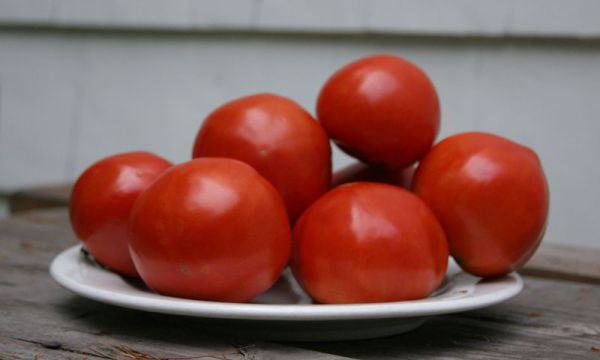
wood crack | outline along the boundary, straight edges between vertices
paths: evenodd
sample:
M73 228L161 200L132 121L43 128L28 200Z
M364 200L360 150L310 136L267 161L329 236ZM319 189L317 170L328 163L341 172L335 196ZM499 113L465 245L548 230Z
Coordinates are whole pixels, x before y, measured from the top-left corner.
M73 353L75 354L107 359L114 360L114 358L108 357L104 355L93 352L88 352L80 350L66 348L60 342L52 341L44 341L28 339L17 337L7 337L10 339L37 345L45 349Z
M92 349L86 351L68 348L62 343L55 341L50 341L36 340L17 337L8 337L8 339L27 343L37 345L45 349L55 351L60 351L90 357L113 360L117 360L125 358L135 360L179 360L214 359L226 360L229 359L227 355L240 355L243 359L254 360L256 356L249 350L255 345L243 346L233 346L233 349L211 353L206 353L189 356L175 356L159 357L138 351L127 346L121 345L113 345L102 350ZM112 356L108 353L115 353L119 354L116 356Z
M236 350L239 355L241 355L244 360L254 360L255 358L254 353L253 355L252 349L255 345L244 345L232 344L232 345Z

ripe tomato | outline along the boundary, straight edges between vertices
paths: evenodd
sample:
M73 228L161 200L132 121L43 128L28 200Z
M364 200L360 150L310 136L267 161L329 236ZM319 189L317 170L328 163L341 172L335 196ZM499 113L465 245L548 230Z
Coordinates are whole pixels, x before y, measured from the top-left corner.
M132 276L138 276L128 250L128 236L127 232L128 222L132 206L139 195L145 189L163 172L173 164L164 159L148 152L129 152L107 157L97 162L85 170L78 179L73 189L70 200L70 218L73 230L79 239L98 262L123 275Z
M350 155L368 163L396 168L407 167L425 155L433 143L439 128L440 109L435 88L425 73L415 65L399 57L388 55L376 55L357 60L341 68L327 81L321 90L317 104L317 114L320 122L339 147Z
M451 253L463 269L478 276L489 277L500 276L519 268L531 257L541 241L545 229L549 203L549 194L545 175L537 155L530 149L502 137L484 133L464 133L449 137L436 145L420 164L416 172L413 184L415 192L430 206L440 221L447 235Z
M323 303L362 303L400 301L426 297L441 284L447 268L448 248L443 231L429 208L416 196L404 189L384 184L359 182L340 186L332 190L319 199L300 217L294 228L294 247L291 265L295 277L306 291L317 301Z
M218 108L207 117L196 138L193 150L193 157L225 157L238 159L251 165L263 176L272 183L282 196L291 219L295 219L307 207L328 189L331 177L331 151L327 135L310 114L294 102L286 98L271 94L258 94L237 99Z
M288 261L291 247L289 222L282 199L272 185L248 165L234 159L218 158L201 158L177 165L166 172L139 197L133 209L130 224L131 237L130 250L138 272L147 285L157 292L173 296L217 301L246 302L266 290L273 284Z
M406 188L410 188L413 175L415 169L413 166L402 169L393 170L371 166L367 164L356 162L335 172L332 177L332 188L346 183L366 181L371 182L385 183Z

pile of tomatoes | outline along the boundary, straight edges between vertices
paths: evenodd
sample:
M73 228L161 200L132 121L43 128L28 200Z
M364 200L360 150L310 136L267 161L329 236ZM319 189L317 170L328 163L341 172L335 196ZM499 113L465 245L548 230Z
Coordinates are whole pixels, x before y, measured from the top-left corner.
M177 165L149 152L130 152L107 157L89 167L77 180L71 197L70 213L73 230L97 262L124 276L139 276L151 290L171 296L230 302L248 302L272 286L288 263L300 285L319 303L359 303L398 301L425 298L442 283L450 254L465 271L481 277L499 277L519 268L531 257L543 237L548 213L548 186L536 152L498 135L474 132L456 134L433 145L440 125L440 108L435 88L425 73L415 65L397 56L379 55L362 58L339 69L325 83L318 96L317 119L292 100L275 94L250 95L227 103L214 110L204 121L193 144L193 160ZM361 161L332 175L330 139L341 149Z

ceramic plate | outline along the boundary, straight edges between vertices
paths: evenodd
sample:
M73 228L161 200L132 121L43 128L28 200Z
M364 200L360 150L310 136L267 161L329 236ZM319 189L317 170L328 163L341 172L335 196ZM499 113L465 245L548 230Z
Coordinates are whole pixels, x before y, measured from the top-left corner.
M193 316L210 322L211 329L244 335L279 340L311 341L318 340L335 340L369 338L398 334L415 328L424 322L428 316L452 313L485 307L507 300L520 292L523 286L521 277L515 272L499 279L485 280L462 272L454 262L450 261L447 275L442 287L429 297L421 300L385 303L333 305L315 304L302 290L287 269L280 280L268 291L250 303L228 303L183 299L156 294L145 288L142 283L123 278L97 265L86 256L79 245L65 250L54 259L50 267L51 276L62 286L84 297L105 303L135 309L160 313Z

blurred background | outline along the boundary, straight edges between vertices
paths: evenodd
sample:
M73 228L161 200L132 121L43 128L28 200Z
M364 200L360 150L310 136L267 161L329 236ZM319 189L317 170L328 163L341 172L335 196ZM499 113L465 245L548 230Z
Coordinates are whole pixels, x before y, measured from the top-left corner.
M179 163L190 158L192 140L204 117L223 102L256 92L275 92L296 100L313 113L319 88L333 71L353 59L375 53L392 53L409 59L424 69L436 85L442 105L442 137L462 131L480 130L498 133L534 148L541 156L551 187L551 216L545 242L600 247L600 139L600 0L426 0L422 1L390 0L361 1L357 0L286 1L280 0L143 0L0 0L0 214L7 217L9 197L26 189L71 183L86 166L103 156L127 150L147 149ZM335 148L334 161L336 169L352 161Z

